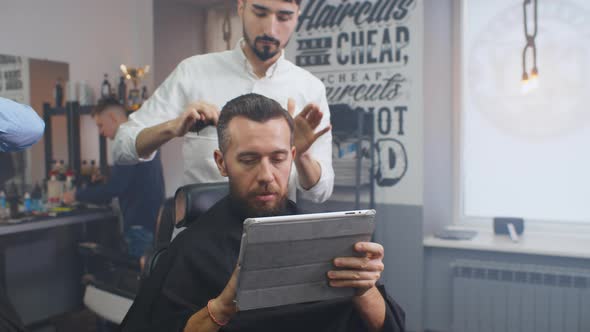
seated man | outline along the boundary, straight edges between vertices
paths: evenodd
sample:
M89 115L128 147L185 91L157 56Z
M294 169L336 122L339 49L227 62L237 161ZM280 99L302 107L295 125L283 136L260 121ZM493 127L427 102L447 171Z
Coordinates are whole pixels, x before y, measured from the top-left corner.
M138 257L142 255L145 249L151 245L156 220L159 208L164 199L164 184L162 164L158 153L155 158L151 161L134 165L113 165L109 179L105 184L79 189L64 193L63 201L66 205L78 201L87 203L102 204L109 203L113 198L118 197L123 218L125 233L130 243L129 254ZM101 135L113 140L120 125L128 121L126 110L116 99L108 98L100 101L92 113L94 119ZM146 240L134 240L139 235Z
M220 148L213 154L220 173L229 178L230 194L215 205L174 240L167 251L160 259L151 277L144 282L122 325L122 331L258 331L404 331L404 315L402 310L386 293L383 287L375 285L383 268L383 247L377 243L359 242L354 247L365 257L341 257L334 260L335 270L327 272L327 282L334 287L355 287L357 295L352 298L291 305L272 308L238 312L233 301L236 293L237 275L236 264L238 259L244 218L252 217L297 214L296 205L287 199L289 175L296 152L293 143L293 121L289 114L275 101L256 94L248 94L229 101L222 110L217 127Z

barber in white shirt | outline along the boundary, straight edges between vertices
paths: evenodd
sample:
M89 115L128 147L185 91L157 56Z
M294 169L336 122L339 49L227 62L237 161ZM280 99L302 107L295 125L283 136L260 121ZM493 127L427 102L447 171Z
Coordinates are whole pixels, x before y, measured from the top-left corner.
M328 200L332 192L334 179L332 164L332 140L329 111L323 83L310 73L286 60L283 51L295 28L299 14L301 0L238 0L238 11L243 23L243 38L233 50L190 57L181 62L154 94L117 132L114 149L116 163L127 164L150 159L161 145L176 137L184 137L183 152L185 167L184 184L225 181L218 172L212 155L218 144L215 127L221 107L229 100L247 93L257 93L274 99L288 109L295 118L295 142L297 156L290 180L290 198L295 199L295 188L299 188L304 198L317 202Z

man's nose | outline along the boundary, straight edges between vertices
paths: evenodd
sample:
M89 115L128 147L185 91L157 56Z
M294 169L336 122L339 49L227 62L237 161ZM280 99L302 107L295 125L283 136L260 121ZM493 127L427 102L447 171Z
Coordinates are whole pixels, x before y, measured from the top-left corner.
M272 171L272 166L269 160L265 159L263 159L260 164L260 166L258 172L258 181L264 183L269 183L273 181L274 177Z
M273 12L273 14L267 15L267 16L264 21L264 29L263 33L268 36L275 38L277 37L278 21L276 16Z

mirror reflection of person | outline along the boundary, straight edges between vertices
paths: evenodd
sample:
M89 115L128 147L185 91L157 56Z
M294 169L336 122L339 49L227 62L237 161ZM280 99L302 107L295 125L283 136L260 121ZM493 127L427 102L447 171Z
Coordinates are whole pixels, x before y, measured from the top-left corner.
M294 104L291 108L295 117L297 155L294 159L294 166L290 181L290 197L295 198L296 188L301 193L301 197L316 202L323 202L331 196L334 182L334 173L332 165L332 136L330 130L330 115L323 83L315 76L285 59L284 49L294 32L299 15L301 0L237 0L237 10L243 24L243 38L233 50L194 56L183 60L154 93L118 132L115 142L115 163L128 164L150 159L156 149L176 137L183 137L184 184L226 181L218 173L212 155L217 146L215 126L219 116L219 108L231 99L244 94L255 92L277 100L286 108L288 103Z
M244 219L250 217L298 214L297 205L288 199L288 181L293 159L297 153L294 143L294 124L292 118L277 102L257 94L248 94L229 101L222 110L217 127L219 146L213 155L220 175L229 178L230 194L217 203L175 239L165 253L159 258L155 269L144 282L122 325L122 331L168 331L207 332L220 330L241 332L292 331L350 332L355 331L404 331L404 312L377 282L384 268L383 259L384 251L382 245L372 242L357 242L354 247L361 257L338 257L333 260L334 268L326 273L326 280L331 287L350 287L356 289L356 295L351 298L290 305L242 312L237 310L234 302L237 285L237 265Z
M33 109L29 106L17 103L11 100L0 97L0 152L14 152L23 150L31 146L41 138L44 132L45 124Z
M3 185L6 180L14 175L14 171L11 156L6 152L14 152L21 151L35 144L42 136L44 131L45 125L43 121L31 107L0 97L0 185ZM9 301L5 292L0 286L0 331L24 331L24 327L22 321L14 308Z
M114 165L111 170L110 178L102 184L78 189L64 193L63 200L65 204L71 204L75 201L98 204L106 204L116 197L119 199L119 203L123 217L125 233L129 234L130 229L135 226L139 226L153 236L157 217L160 206L164 200L164 183L161 160L158 154L154 159L148 162L134 165ZM128 121L126 110L116 99L112 98L102 99L94 110L92 114L101 135L113 140L121 125ZM144 252L139 247L132 254L139 256ZM100 180L101 176L93 173L93 181ZM145 246L152 244L146 241Z

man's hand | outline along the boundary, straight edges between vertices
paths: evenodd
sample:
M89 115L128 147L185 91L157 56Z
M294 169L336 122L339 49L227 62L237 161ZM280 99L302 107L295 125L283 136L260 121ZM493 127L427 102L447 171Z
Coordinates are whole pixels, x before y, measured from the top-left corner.
M219 114L218 108L214 105L204 102L195 102L188 105L183 113L176 118L142 130L140 132L136 138L135 146L138 157L143 158L147 158L164 144L176 137L183 137L189 131L200 124L204 127L210 125L217 125Z
M66 192L63 193L63 200L64 204L69 205L75 202L76 200L76 189L74 189L74 190Z
M334 265L339 270L332 270L327 273L331 287L351 287L356 288L356 295L361 296L371 289L375 287L376 281L380 279L381 273L384 269L384 265L382 261L384 254L384 249L380 244L371 242L359 242L354 245L354 250L365 255L362 257L340 257L334 259Z
M211 309L212 313L218 321L226 322L230 320L233 315L237 312L237 309L234 301L236 296L237 288L237 283L239 271L239 268L236 267L233 272L226 286L219 296L212 301L211 305Z
M216 126L217 124L220 112L216 106L205 102L195 102L188 105L183 113L172 122L172 129L176 137L182 137L195 126L197 122L201 122L205 125L212 125Z
M209 332L218 331L221 326L214 322L211 316L215 317L215 320L220 323L224 323L229 321L237 311L234 301L236 294L238 270L236 267L224 289L218 297L210 301L210 304L192 315L187 322L184 328L183 332Z
M294 117L295 130L294 135L294 144L296 148L297 155L301 156L308 150L317 139L332 129L330 124L316 133L315 131L319 125L323 117L323 114L317 105L313 104L308 104L298 115ZM288 112L293 118L295 111L295 103L293 99L289 98L288 103Z

